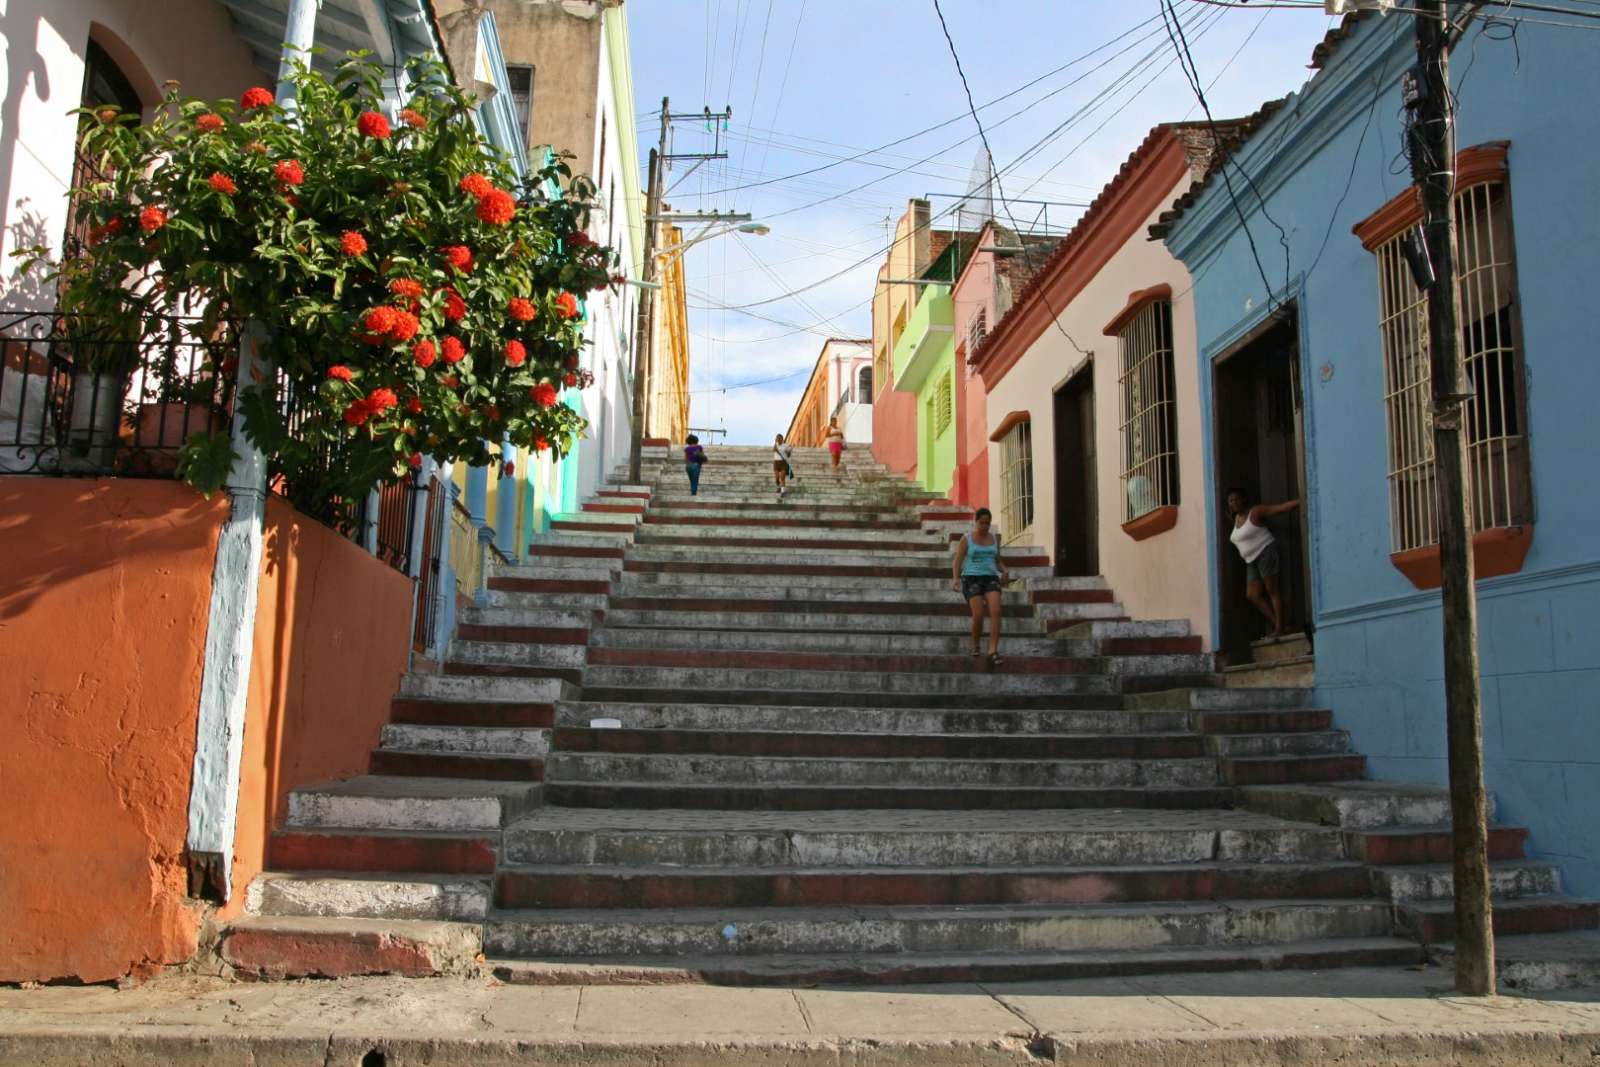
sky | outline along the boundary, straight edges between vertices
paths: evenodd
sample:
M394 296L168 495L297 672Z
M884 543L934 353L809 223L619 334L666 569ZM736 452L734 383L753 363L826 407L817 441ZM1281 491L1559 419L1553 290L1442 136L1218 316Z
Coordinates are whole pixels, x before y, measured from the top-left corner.
M772 228L767 236L729 235L708 240L685 253L690 323L691 427L727 429L726 444L762 443L786 429L825 337L869 337L872 286L897 221L912 197L927 197L936 216L968 189L983 146L933 0L634 0L628 9L641 162L658 140L662 96L676 113L733 108L726 131L709 132L704 121L674 122L670 153L726 151L729 158L668 171L671 210L745 212ZM1205 118L1180 70L1156 0L939 0L992 152L1006 206L1022 228L1067 229L1156 123ZM1303 84L1312 50L1333 22L1319 11L1173 0L1215 119L1241 116Z

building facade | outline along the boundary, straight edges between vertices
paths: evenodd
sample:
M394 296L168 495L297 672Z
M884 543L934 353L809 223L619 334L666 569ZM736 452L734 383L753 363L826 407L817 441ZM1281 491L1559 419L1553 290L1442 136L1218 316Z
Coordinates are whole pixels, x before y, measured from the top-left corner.
M873 362L871 341L830 338L825 341L786 433L786 441L798 447L816 447L824 445L831 419L837 419L848 446L869 447L872 441Z
M1404 253L1405 235L1420 218L1415 191L1389 165L1404 138L1401 76L1416 63L1409 19L1349 15L1316 52L1316 76L1263 123L1233 157L1256 193L1235 198L1215 179L1177 202L1156 230L1194 275L1201 367L1203 497L1213 574L1211 620L1226 642L1249 623L1237 600L1243 576L1224 534L1219 494L1238 483L1263 500L1301 491L1309 537L1302 578L1314 627L1316 691L1380 777L1444 782L1447 766L1425 304ZM1583 308L1600 225L1582 190L1596 155L1596 117L1586 103L1600 93L1591 40L1576 30L1523 23L1513 44L1477 24L1459 47L1472 61L1455 63L1461 342L1472 394L1465 408L1471 472L1487 777L1499 821L1531 826L1533 854L1562 864L1569 892L1600 892L1600 726L1593 694L1600 679L1600 647L1591 630L1600 602L1600 498L1581 489L1594 459L1591 404L1600 380Z
M661 287L651 291L648 298L655 302L651 321L654 334L649 350L650 360L646 378L647 408L644 435L648 439L681 444L687 436L690 401L689 382L690 339L683 260L682 255L670 255L657 258L655 278ZM672 249L684 243L684 230L665 220L660 220L654 244L657 249Z

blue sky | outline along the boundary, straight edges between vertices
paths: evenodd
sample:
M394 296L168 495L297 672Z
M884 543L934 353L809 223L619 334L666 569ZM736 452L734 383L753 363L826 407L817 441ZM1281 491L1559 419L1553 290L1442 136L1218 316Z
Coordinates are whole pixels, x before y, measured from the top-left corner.
M772 225L770 235L715 238L686 253L691 332L691 424L728 428L728 443L762 443L786 427L824 337L870 335L870 297L878 262L909 197L929 196L935 213L966 189L982 146L931 0L641 0L628 5L641 160L657 141L660 100L668 95L673 111L734 109L723 143L730 156L686 174L683 165L667 176L673 210L745 211ZM1045 211L1053 229L1070 223L1157 122L1202 118L1152 0L941 0L1014 216L1022 223ZM1242 115L1304 83L1311 51L1332 21L1316 10L1256 9L1174 0L1216 119ZM675 125L673 152L701 152L711 147L703 122Z

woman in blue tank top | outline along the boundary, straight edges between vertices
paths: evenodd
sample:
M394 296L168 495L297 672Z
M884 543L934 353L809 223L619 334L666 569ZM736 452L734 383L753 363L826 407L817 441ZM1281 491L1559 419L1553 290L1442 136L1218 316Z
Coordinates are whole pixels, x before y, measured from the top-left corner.
M1001 556L998 538L991 530L992 514L988 508L979 508L975 514L973 529L962 537L957 545L952 564L952 589L960 591L971 611L972 656L980 656L985 611L990 619L990 634L988 662L991 667L999 666L1001 659L998 650L1001 633L1002 603L1001 586L1010 580L1008 571Z

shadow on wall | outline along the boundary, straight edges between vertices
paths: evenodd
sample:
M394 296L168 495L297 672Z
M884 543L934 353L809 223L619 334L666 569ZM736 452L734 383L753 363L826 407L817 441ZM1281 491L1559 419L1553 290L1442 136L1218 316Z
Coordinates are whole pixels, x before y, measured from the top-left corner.
M5 33L0 35L0 48L4 49L0 63L0 70L6 71L8 87L5 99L0 105L0 177L8 183L13 172L18 145L20 115L23 102L32 84L39 101L50 102L52 90L47 63L35 47L40 34L37 27L32 34L23 32L20 25L8 25ZM0 202L0 230L10 230L13 226L11 215L13 204L8 193ZM19 197L15 202L16 209L23 210L27 200ZM74 98L71 103L61 107L62 112L76 106L78 101ZM28 244L54 244L48 240L34 240ZM11 299L6 293L1 299Z
M8 277L0 277L0 306L9 310L44 310L54 308L57 302L57 287L45 278L46 265L40 264L30 271L24 269L22 260L13 260L15 266ZM34 248L53 250L53 242L44 217L29 208L30 198L20 197L14 202L19 214L15 221L6 225L10 238L6 247L12 250Z

